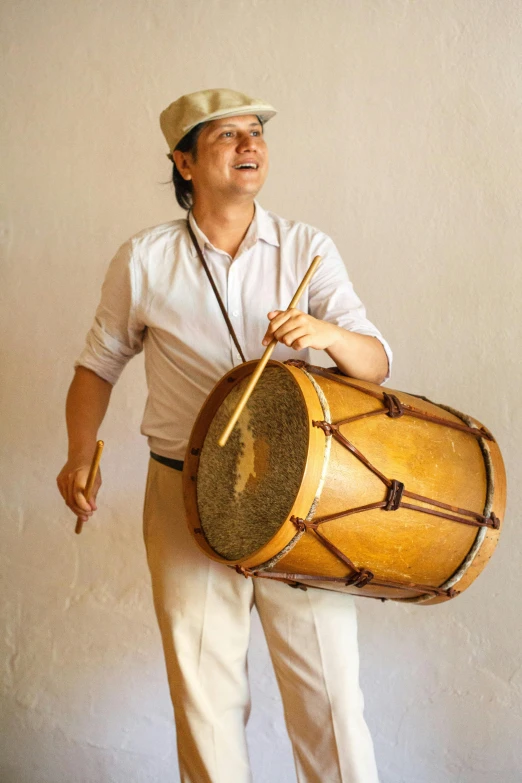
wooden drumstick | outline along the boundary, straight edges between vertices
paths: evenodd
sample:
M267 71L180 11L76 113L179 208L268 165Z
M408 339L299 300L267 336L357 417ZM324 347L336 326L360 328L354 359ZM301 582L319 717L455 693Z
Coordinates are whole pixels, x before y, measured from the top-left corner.
M104 446L104 441L100 440L96 442L96 447L91 464L84 492L85 498L89 501L93 486L97 475L102 454ZM83 526L83 520L78 516L74 533L80 534Z
M278 341L275 337L266 348L262 357L259 362L230 419L219 439L218 443L221 447L225 446L228 439L243 410L251 395ZM302 295L317 267L321 260L321 256L316 256L313 260L309 268L301 282L288 307L287 311L295 307Z

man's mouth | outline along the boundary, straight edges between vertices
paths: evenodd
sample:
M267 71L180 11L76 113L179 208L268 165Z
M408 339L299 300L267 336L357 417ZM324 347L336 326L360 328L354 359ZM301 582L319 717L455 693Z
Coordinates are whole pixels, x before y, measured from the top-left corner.
M234 169L239 170L244 170L246 169L257 170L259 165L253 162L246 162L237 165L233 167Z

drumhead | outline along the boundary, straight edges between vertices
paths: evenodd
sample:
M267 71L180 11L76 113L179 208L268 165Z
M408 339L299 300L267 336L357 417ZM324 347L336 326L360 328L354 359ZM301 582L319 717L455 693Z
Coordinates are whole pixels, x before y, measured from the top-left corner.
M201 527L209 545L218 555L229 560L238 560L252 554L271 540L289 515L301 485L307 459L309 430L308 412L301 390L291 374L282 366L267 366L224 448L220 447L217 442L249 380L249 375L231 390L216 412L207 432L201 452L197 477L197 502Z

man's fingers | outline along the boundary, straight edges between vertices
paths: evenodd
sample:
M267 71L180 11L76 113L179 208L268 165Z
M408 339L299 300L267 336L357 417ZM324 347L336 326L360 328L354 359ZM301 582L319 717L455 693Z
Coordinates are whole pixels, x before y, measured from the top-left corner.
M83 505L79 505L75 498L73 501L67 503L68 508L77 516L83 517L86 519L93 515L93 511L89 505L88 507L88 512ZM84 502L86 500L83 498Z
M272 320L266 332L262 342L263 345L267 345L274 337L277 330L285 323L296 316L296 314L300 314L299 311L291 310L286 311L273 311L268 314L268 318Z
M68 475L67 487L65 500L67 505L76 515L88 517L92 515L92 508L85 497L84 491L88 473L88 469L80 469Z
M87 501L82 491L80 490L75 490L72 502L67 504L73 513L80 517L84 517L87 519L92 516L93 510L91 506Z
M74 464L66 463L57 478L57 486L66 504L71 511L83 521L85 521L91 517L93 512L97 510L96 497L102 482L100 472L98 471L91 491L89 501L85 496L85 490L90 469L90 464L83 464L79 466Z
M85 513L93 513L91 507L84 494L84 490L81 488L75 488L73 495L73 503Z
M298 327L289 330L285 330L286 325L276 332L275 336L278 340L280 342L289 347L293 347L296 341L309 335L309 331L304 327Z
M270 320L269 331L274 331L287 321L302 315L301 311L292 309L285 311L273 311L274 315ZM269 316L273 314L270 312Z
M292 313L289 311L282 311L284 312L279 312L272 318L267 330L265 337L265 339L269 338L273 338L275 332L281 325L287 321L292 317Z

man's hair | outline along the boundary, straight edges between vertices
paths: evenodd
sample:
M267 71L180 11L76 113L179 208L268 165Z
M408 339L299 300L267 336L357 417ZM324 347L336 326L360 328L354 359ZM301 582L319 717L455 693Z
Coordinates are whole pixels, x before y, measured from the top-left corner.
M179 205L187 211L191 209L193 205L193 186L191 180L185 180L179 172L174 161L173 162L172 180L175 190L176 199ZM197 159L197 143L199 135L207 123L203 122L197 125L182 138L174 149L186 153L190 153L195 162ZM261 118L257 117L263 129L264 124Z
M181 207L186 210L190 210L193 204L193 186L191 180L185 180L179 172L173 160L173 166L172 179L175 190L176 200ZM177 145L175 149L185 153L190 153L195 162L197 158L197 140L206 123L201 123L197 125L183 137Z

